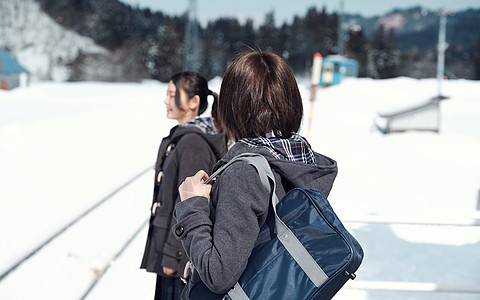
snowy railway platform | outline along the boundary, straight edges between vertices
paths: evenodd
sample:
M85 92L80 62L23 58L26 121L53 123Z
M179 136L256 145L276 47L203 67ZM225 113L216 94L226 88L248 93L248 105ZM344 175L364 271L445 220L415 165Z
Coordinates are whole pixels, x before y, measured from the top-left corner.
M153 299L155 276L139 269L145 240L153 179L152 165L160 139L172 125L164 116L163 98L167 86L154 81L137 84L67 83L34 83L29 88L0 93L0 276L47 241L45 245L0 280L0 299ZM372 123L376 112L386 107L429 98L435 89L435 81L397 78L388 80L353 79L318 93L315 106L311 144L339 162L339 175L330 196L332 205L351 231L365 247L365 260L357 274L357 279L348 283L334 299L480 299L480 293L451 288L477 288L480 281L480 226L466 226L475 216L480 185L480 100L480 83L466 80L446 81L443 90L452 98L441 105L442 125L439 133L408 133L386 136L376 131ZM308 114L308 84L299 81ZM220 81L209 83L218 91ZM438 291L438 287L450 287L450 291ZM444 224L433 225L432 219ZM385 94L393 95L386 101Z
M29 299L38 295L46 299L151 299L154 283L153 277L138 269L138 265L121 263L132 255L130 262L137 260L143 250L141 246L145 239L147 224L144 210L140 204L142 202L148 206L148 201L137 201L141 199L148 199L152 173L150 167L87 210L42 244L40 249L20 260L13 270L6 274L0 285L0 299ZM111 281L115 276L117 280Z

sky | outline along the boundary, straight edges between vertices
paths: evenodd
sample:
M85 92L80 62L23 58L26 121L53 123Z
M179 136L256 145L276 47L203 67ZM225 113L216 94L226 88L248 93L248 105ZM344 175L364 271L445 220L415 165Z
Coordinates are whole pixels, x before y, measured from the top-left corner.
M266 12L274 11L277 23L291 22L295 15L304 15L307 9L315 5L319 9L325 6L328 12L338 11L340 7L340 0L336 1L319 0L315 1L311 0L248 0L236 1L214 0L197 0L197 17L201 23L205 23L209 20L215 19L221 16L235 16L239 19L244 20L249 17L253 19L258 26L263 20ZM404 0L400 1L386 0L379 0L349 1L343 0L344 13L358 13L367 17L383 14L397 8L407 8L420 5L429 9L435 9L445 8L449 10L457 11L472 8L480 8L480 2L477 0L460 0L456 1L448 0ZM181 14L186 11L190 0L178 0L174 1L156 0L120 0L133 6L137 5L141 8L149 8L152 10L158 10L170 14Z

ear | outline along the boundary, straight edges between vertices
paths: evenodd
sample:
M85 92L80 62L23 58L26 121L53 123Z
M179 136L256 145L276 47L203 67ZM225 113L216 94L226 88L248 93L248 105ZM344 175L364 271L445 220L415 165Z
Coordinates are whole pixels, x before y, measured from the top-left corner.
M197 95L194 96L194 97L189 100L188 105L189 109L193 111L197 109L198 109L200 102L200 97Z

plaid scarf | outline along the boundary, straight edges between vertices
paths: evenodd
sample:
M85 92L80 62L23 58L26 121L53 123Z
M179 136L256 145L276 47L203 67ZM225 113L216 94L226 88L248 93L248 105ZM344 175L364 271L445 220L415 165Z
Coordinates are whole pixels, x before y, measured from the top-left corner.
M283 138L275 137L273 133L268 133L266 137L250 138L244 138L238 141L250 147L260 148L264 148L274 155L277 159L281 159L309 164L315 164L315 158L314 153L309 144L303 137L294 132L290 138Z
M184 127L188 127L193 126L200 129L203 133L210 134L217 134L218 132L216 128L214 123L214 119L211 117L204 117L198 116L193 119L185 123L180 125L180 126Z

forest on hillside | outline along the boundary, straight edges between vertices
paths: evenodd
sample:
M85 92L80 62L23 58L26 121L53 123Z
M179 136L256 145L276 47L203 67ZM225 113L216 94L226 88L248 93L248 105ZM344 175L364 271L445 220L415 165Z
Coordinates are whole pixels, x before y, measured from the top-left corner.
M161 12L153 12L148 9L134 8L116 0L37 0L43 10L51 16L57 23L82 35L90 37L98 44L109 50L107 54L81 52L69 65L71 71L69 80L76 81L84 80L133 81L148 78L166 81L172 73L181 71L184 61L185 37L188 15L170 16ZM274 12L266 14L262 24L256 27L251 19L242 23L236 18L219 18L205 25L195 24L198 40L195 45L196 58L192 68L210 78L221 76L236 54L250 47L274 51L286 59L298 75L307 75L310 70L313 54L319 52L324 56L338 53L339 14L329 14L323 9L312 7L302 16L295 16L291 22L276 26ZM344 55L359 61L359 76L383 79L401 76L407 76L417 78L434 77L436 73L437 53L436 46L438 35L438 16L419 7L394 11L390 15L400 15L405 21L401 28L390 25L387 16L367 19L360 16L342 15ZM480 10L468 10L449 16L445 73L448 78L480 79ZM100 67L110 70L108 78L91 70ZM408 29L415 21L414 28Z

